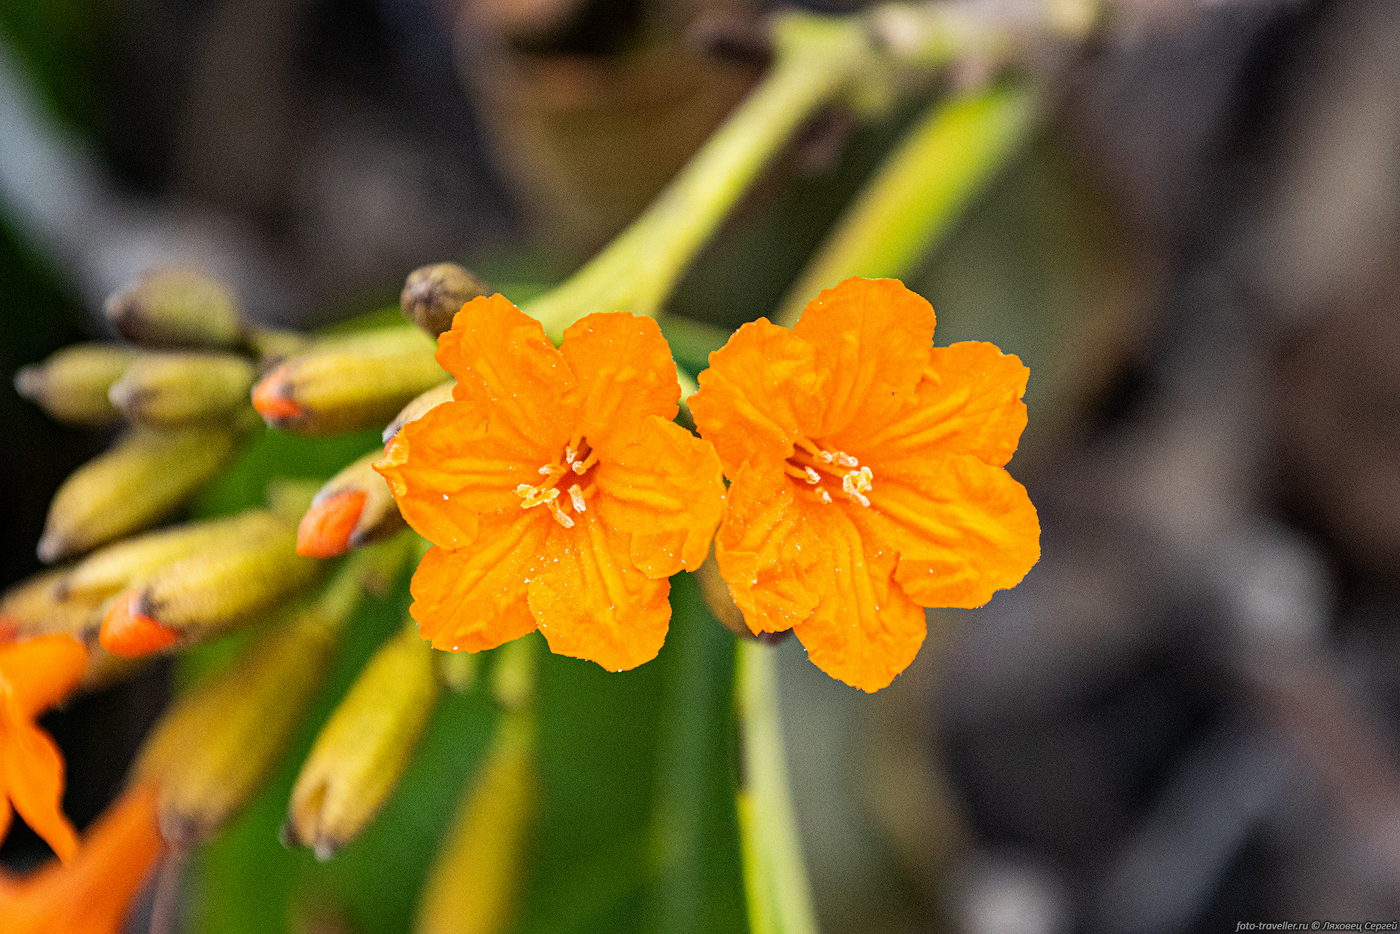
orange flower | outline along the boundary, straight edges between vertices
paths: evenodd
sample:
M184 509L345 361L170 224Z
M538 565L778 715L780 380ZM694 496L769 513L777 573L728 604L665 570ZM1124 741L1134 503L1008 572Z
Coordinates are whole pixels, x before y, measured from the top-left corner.
M653 320L621 313L591 314L569 328L559 349L548 341L541 326L498 294L468 302L440 338L437 359L457 380L453 399L409 423L392 439L376 469L387 479L406 521L434 544L414 576L412 613L422 632L440 650L478 652L540 629L553 652L592 660L611 670L627 670L656 657L669 625L669 575L702 563L723 507L723 480L713 447L674 423L680 389L668 346Z
M690 404L702 436L715 444L731 483L727 511L715 543L719 568L753 632L794 631L822 671L871 693L885 686L912 661L927 632L923 607L976 607L1020 581L1039 558L1039 520L1024 488L1005 471L1027 419L1022 397L1029 373L1017 358L979 341L931 348L935 320L931 305L896 281L852 278L816 297L791 331L761 319L743 327L711 359Z
M48 635L0 645L0 839L6 834L15 810L52 847L60 859L67 861L78 847L75 832L61 810L64 766L61 753L51 738L34 722L39 715L68 697L76 688L87 665L88 652L80 642L67 635Z
M156 789L150 784L128 789L89 830L74 859L63 865L52 864L23 879L0 877L0 929L9 934L51 934L55 932L80 932L84 934L118 934L133 902L163 849L156 816Z

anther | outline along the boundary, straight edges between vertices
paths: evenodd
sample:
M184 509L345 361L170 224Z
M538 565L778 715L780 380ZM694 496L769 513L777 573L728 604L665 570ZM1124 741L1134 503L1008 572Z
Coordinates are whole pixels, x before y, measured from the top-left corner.
M809 466L805 467L806 477L806 481L810 484L817 484L821 481L821 476L815 468Z
M586 511L586 502L584 497L582 488L577 484L572 484L568 490L572 504L575 510L581 513Z

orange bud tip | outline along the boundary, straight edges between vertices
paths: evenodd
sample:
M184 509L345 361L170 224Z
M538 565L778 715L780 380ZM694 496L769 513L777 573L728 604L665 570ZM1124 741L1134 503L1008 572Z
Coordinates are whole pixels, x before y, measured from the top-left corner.
M253 388L251 397L253 406L260 416L270 425L279 425L302 417L305 413L304 408L291 397L292 384L286 379L284 368L278 367L263 377Z
M116 655L131 658L147 655L171 644L178 638L178 632L161 624L149 614L143 596L140 592L118 599L106 615L100 627L99 641L103 648Z
M366 490L348 489L333 494L313 504L303 517L298 528L296 548L297 554L305 557L328 558L342 554L353 545L351 538L362 512L367 496Z

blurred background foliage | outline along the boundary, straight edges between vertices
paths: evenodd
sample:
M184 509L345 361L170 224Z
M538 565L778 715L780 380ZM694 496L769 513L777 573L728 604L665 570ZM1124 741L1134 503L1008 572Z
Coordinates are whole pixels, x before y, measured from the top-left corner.
M935 612L921 657L889 690L868 698L825 678L785 644L782 677L797 807L819 913L828 932L1157 932L1231 930L1237 920L1390 919L1400 912L1399 718L1400 411L1394 405L1400 332L1400 7L1391 0L1117 0L1105 31L1069 63L1028 68L1045 112L1030 139L907 280L939 309L939 341L990 339L1031 364L1031 424L1013 468L1042 511L1045 557L1020 588L976 612ZM98 335L101 297L157 260L194 261L230 279L257 318L312 327L389 303L409 268L456 258L495 281L538 285L563 276L640 210L760 74L763 50L743 41L761 10L740 0L221 0L0 1L0 366L6 374L77 338ZM541 678L542 812L530 855L521 932L742 930L727 709L732 645L682 578L671 635L658 662L623 676L549 657ZM189 883L191 931L401 931L439 837L491 731L490 704L471 693L446 698L404 784L368 834L326 865L275 842L299 754L247 815L203 855ZM774 311L831 224L909 124L913 110L865 122L854 112L825 113L757 187L683 281L670 309L727 327ZM12 393L0 386L11 455L0 460L4 584L30 573L48 496L104 439L53 425ZM69 759L68 813L85 824L118 788L129 756L166 697L171 672L161 668L48 718ZM203 509L222 513L258 500L267 476L328 476L375 439L307 441L267 435ZM402 595L366 606L298 748L404 609ZM19 831L4 844L6 862L23 867L44 851Z

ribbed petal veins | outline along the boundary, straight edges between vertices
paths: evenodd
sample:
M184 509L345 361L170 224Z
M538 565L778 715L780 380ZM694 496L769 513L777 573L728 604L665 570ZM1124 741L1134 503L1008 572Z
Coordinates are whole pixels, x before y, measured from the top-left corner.
M713 446L670 421L651 416L626 444L619 440L604 450L596 471L597 513L611 528L629 537L632 562L652 578L667 577L683 569L694 570L704 561L722 512L724 490L720 464Z
M526 603L526 592L548 539L549 527L553 524L546 513L532 512L483 526L478 539L470 549L452 552L436 547L429 551L413 577L411 615L419 623L421 634L441 650L475 652L492 648L533 631L537 627Z
M439 361L457 377L454 400L405 425L391 441L379 468L409 524L436 544L414 576L412 615L436 648L476 653L540 628L555 653L589 659L611 670L630 669L654 657L664 641L670 617L668 576L702 564L723 507L724 489L718 457L712 445L673 423L680 393L674 361L655 321L621 313L587 315L569 328L559 349L548 342L540 325L499 296L467 302L439 343Z
M595 517L583 518L574 529L554 528L537 574L529 585L529 606L553 653L592 660L609 671L629 670L654 658L664 643L670 616L668 579L651 579L630 561L628 538Z
M716 538L716 555L721 573L752 632L782 632L809 618L824 595L820 589L821 568L830 561L829 547L813 518L820 513L809 503L800 502L778 468L749 462L733 479L725 516Z
M932 305L895 279L849 279L821 293L806 308L791 333L815 347L818 368L827 379L820 419L810 427L815 436L831 436L859 423L883 422L906 401L924 372L934 332L935 318Z
M722 349L710 354L710 367L699 375L700 390L688 402L702 436L715 445L727 474L732 478L747 459L780 460L788 456L803 427L813 423L820 409L823 388L814 348L788 330L762 319L739 328Z
M407 423L387 446L385 457L375 467L385 477L406 521L432 543L454 550L474 541L479 516L503 512L519 512L520 498L515 492L517 485L539 483L539 467L555 458L565 442L569 424L547 416L537 422L539 441L523 437L507 424L492 418L492 408L475 403L451 402L437 406L415 421Z
M887 469L915 470L941 457L959 454L973 455L994 466L1005 466L1014 454L1027 421L1026 405L1022 400L1030 372L1016 356L1002 353L996 346L983 342L963 342L932 349L928 364L912 398L888 419L864 421L851 426L841 437L842 448L879 463Z
M1039 556L1039 521L1025 491L1005 470L1027 421L1023 397L1028 373L1020 361L983 342L933 348L934 313L930 305L895 280L850 279L816 297L791 332L763 322L741 328L712 359L690 404L703 437L715 444L731 482L727 508L715 541L719 569L748 625L754 632L794 630L813 662L833 676L867 691L879 690L912 661L925 635L924 607L977 606L1020 581Z
M566 329L560 351L569 364L576 380L577 401L569 407L578 409L578 429L595 447L617 432L631 432L642 419L656 415L669 422L678 412L679 387L676 369L668 345L654 319L623 313L601 313L587 316Z
M872 495L867 527L901 554L895 580L916 603L931 607L976 607L984 605L996 591L1017 585L1039 558L1039 519L1024 487L1003 470L966 455L936 461L921 473L900 475L887 472Z
M456 400L477 402L487 407L492 421L526 441L541 441L540 420L560 411L565 398L576 388L573 373L560 351L548 340L541 325L498 294L469 301L454 319L453 328L439 336L437 361L458 380L454 393Z
M897 557L894 552L865 541L858 526L847 513L852 511L840 507L823 511L816 525L826 548L827 560L816 575L821 597L812 615L793 630L808 652L809 659L830 676L868 692L881 690L912 662L926 636L926 613L895 586L891 576Z

